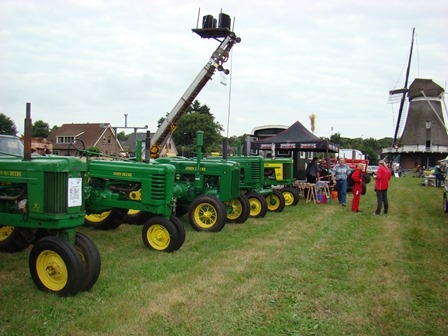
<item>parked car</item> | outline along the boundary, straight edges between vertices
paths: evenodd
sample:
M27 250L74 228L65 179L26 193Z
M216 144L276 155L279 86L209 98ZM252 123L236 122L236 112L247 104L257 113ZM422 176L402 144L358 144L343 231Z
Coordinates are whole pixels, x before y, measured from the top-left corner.
M373 176L376 175L379 167L375 165L369 165L367 168L367 173Z
M23 154L23 149L24 147L19 137L8 135L0 135L0 156L11 156L9 155L22 156Z

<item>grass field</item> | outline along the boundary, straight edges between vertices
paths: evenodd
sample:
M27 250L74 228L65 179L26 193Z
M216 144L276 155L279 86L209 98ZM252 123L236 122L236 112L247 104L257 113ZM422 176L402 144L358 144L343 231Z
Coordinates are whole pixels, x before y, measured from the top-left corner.
M352 213L335 202L325 205L300 203L279 213L268 213L264 219L250 219L244 224L229 224L219 233L198 233L187 226L187 238L181 249L172 254L150 251L143 246L140 226L122 225L116 231L103 232L83 228L79 229L94 240L100 251L102 259L102 270L98 281L90 291L64 298L38 291L31 279L28 268L28 250L15 254L0 254L1 307L0 312L0 335L296 335L448 335L448 215L442 211L442 189L418 186L420 179L407 177L392 180L389 191L390 207L388 216L372 216L376 202L373 183L368 185L367 194L361 198L361 213Z

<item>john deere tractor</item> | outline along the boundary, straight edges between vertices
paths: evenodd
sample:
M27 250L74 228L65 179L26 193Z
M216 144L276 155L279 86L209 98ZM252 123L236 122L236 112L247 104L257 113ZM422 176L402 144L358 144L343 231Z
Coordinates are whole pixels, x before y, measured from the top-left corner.
M293 158L264 158L264 174L265 178L264 183L265 187L270 186L282 193L285 199L285 206L297 205L299 201L299 194L297 190L293 186L294 182L293 171Z
M245 222L249 216L250 210L249 202L246 196L240 194L240 167L238 163L223 160L217 161L202 159L201 150L203 142L203 131L197 131L197 157L193 159L189 159L181 157L169 157L156 159L157 162L171 164L176 167L176 175L174 189L174 196L176 200L176 215L181 216L188 213L189 222L194 229L198 231L209 231L214 232L222 230L227 221L239 223Z
M76 294L80 291L89 290L96 282L100 273L101 261L99 252L95 244L85 235L76 231L77 227L83 224L85 212L83 188L86 169L85 164L78 159L67 157L47 157L31 158L31 131L30 104L27 104L27 117L25 121L25 150L19 139L0 137L0 210L1 214L0 227L0 251L12 253L25 250L28 246L33 245L29 257L29 269L33 280L37 287L44 291L53 292L64 296Z

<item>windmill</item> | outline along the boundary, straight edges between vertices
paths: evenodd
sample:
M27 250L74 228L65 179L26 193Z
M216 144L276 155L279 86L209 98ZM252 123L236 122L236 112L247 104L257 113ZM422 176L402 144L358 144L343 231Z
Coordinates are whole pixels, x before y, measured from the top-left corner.
M445 121L446 117L443 112L442 108L444 89L430 79L416 78L408 88L408 80L411 61L415 29L413 29L412 36L412 40L404 88L390 91L390 95L401 94L400 108L392 145L393 147L389 149L383 150L383 154L390 154L391 161L400 162L401 168L412 169L417 165L426 166L426 167L435 165L437 161L444 158L448 153L448 134ZM403 108L406 102L406 96L409 103L407 113L403 113ZM398 135L403 128L401 136Z

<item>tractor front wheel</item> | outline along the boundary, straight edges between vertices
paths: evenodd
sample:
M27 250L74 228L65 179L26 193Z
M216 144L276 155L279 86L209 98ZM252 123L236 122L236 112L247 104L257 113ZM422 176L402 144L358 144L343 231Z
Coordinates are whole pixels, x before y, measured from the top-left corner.
M123 221L125 214L124 210L120 209L113 209L97 214L90 214L85 216L85 221L84 225L88 227L92 227L96 229L105 230L113 230L119 227Z
M170 218L171 221L175 226L178 232L179 238L178 244L180 245L175 249L175 250L179 249L183 244L185 240L186 236L186 230L184 225L182 221L177 217L172 215Z
M264 218L268 210L268 207L266 199L261 195L257 193L248 193L247 196L250 206L250 217L257 218Z
M282 212L285 206L285 200L282 193L281 192L277 190L273 190L273 192L265 197L268 205L268 210L272 212Z
M47 236L37 241L31 251L29 257L29 267L32 279L38 288L43 291L56 293L62 296L68 296L77 294L85 283L83 279L84 275L82 260L76 248L67 241L61 238L53 236Z
M163 217L159 216L154 216L147 220L143 226L142 233L142 239L145 246L151 249L159 251L171 252L179 248L181 244L180 243L179 232L175 225L169 220Z
M191 226L197 231L218 232L222 230L226 222L227 217L226 208L223 202L217 198L213 196L208 195L204 195L196 198L190 205L188 215Z
M99 276L101 269L101 259L100 254L98 249L91 239L85 235L79 232L76 233L75 247L81 259L83 267L84 273L82 280L81 291L86 291L90 290L97 280Z
M295 206L298 204L299 200L299 194L298 190L292 187L286 187L282 189L281 188L281 193L282 193L285 199L285 205L288 206Z
M250 212L250 204L248 199L246 195L240 194L239 198L230 201L224 202L227 210L228 208L227 215L227 221L235 223L243 223L249 218Z

